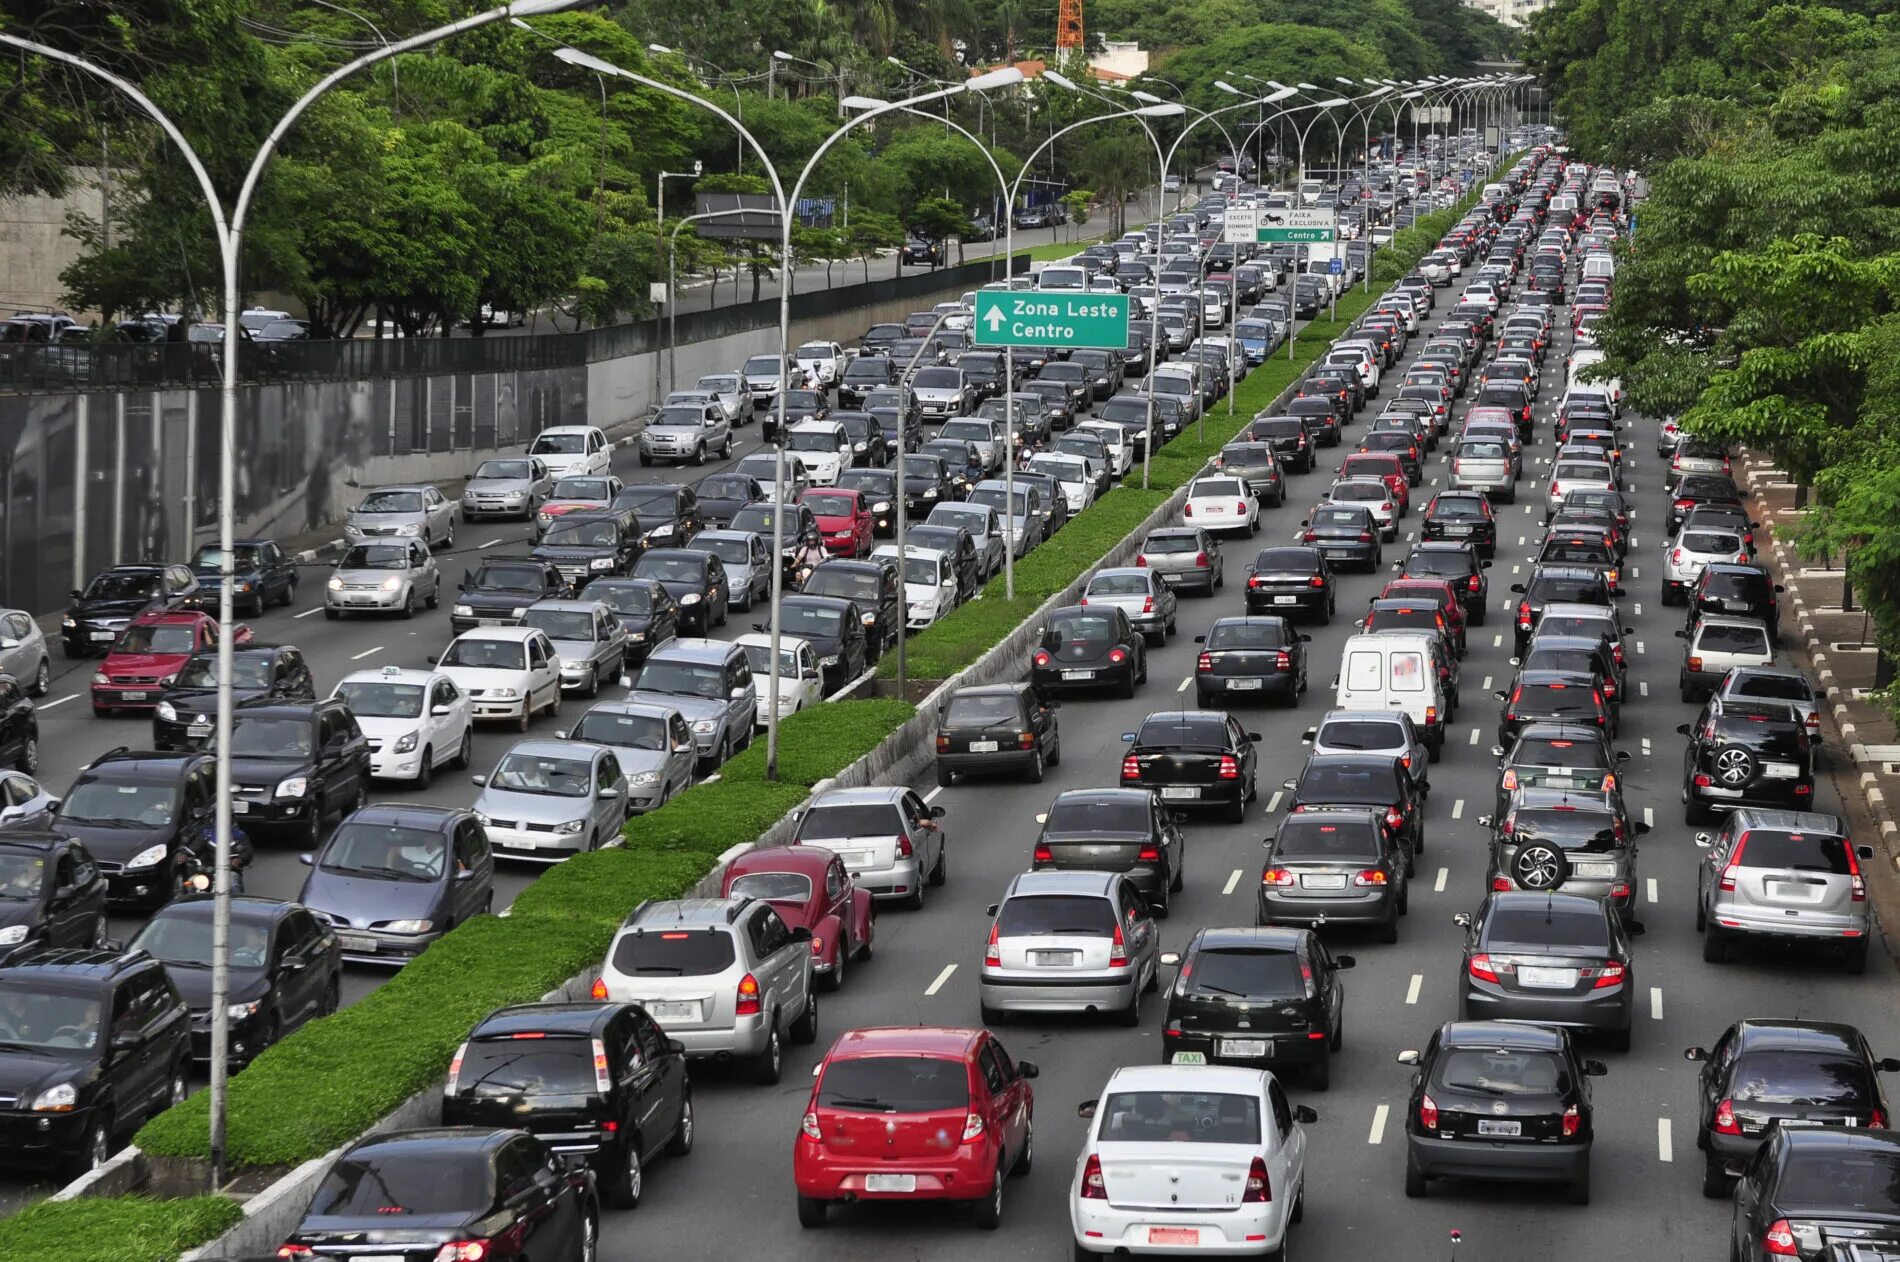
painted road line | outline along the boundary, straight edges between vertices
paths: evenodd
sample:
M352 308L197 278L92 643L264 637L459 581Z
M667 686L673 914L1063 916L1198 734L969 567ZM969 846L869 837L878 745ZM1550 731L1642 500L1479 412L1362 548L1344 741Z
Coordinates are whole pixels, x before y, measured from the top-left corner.
M1228 896L1234 893L1243 874L1243 869L1234 869L1222 890L1223 896Z
M1644 811L1644 822L1653 829L1654 825L1654 812L1653 807L1645 806Z
M1634 614L1639 617L1642 615L1642 605L1639 601L1634 604Z
M377 645L361 653L352 656L350 660L361 660L382 651L383 646Z
M1632 566L1630 572L1632 578L1640 578L1640 569L1636 566Z
M1367 1141L1369 1145L1379 1145L1382 1141L1389 1113L1389 1105L1381 1103L1375 1110Z
M1636 535L1632 534L1630 540L1630 546L1634 548L1640 545Z
M1437 872L1434 887L1434 892L1444 892L1447 882L1449 869L1446 867L1440 867Z
M69 695L50 701L40 703L36 708L40 711L44 711L77 699L80 694L69 694Z
M1656 878L1652 877L1646 879L1646 892L1647 900L1652 906L1659 903L1658 887Z
M927 804L933 801L940 795L943 790L942 785L932 789L923 796L922 800Z
M1484 677L1481 690L1488 692L1492 690L1493 686L1493 677L1488 675Z
M1518 546L1523 546L1526 544L1527 540L1525 536L1520 536L1517 541Z
M320 605L307 610L293 615L294 619L302 619L317 615L322 612L325 606Z
M1454 801L1451 813L1451 819L1456 820L1461 819L1465 804L1465 800L1461 798Z
M1422 984L1422 974L1412 974L1404 1003L1408 1005L1415 1005L1418 1001Z
M485 542L479 545L479 549L486 549L497 545L504 540L497 538Z
M1659 1160L1665 1163L1673 1162L1672 1145L1672 1130L1670 1118L1659 1117L1657 1121L1658 1145L1658 1154Z
M1641 742L1642 752L1645 757L1649 757L1652 753L1650 737L1642 737Z
M1183 679L1177 688L1177 693L1184 692L1193 684L1194 680L1192 676Z
M1502 633L1494 634L1493 648L1501 647L1502 643Z
M1478 744L1481 736L1480 729L1473 727L1470 732L1469 744L1474 746Z
M1269 800L1266 809L1269 814L1277 809L1282 799L1283 794L1282 791L1275 791Z
M1659 1021L1663 1019L1663 1001L1661 987L1650 987L1650 1013L1651 1019Z
M1512 571L1514 575L1521 572L1521 566L1514 563Z
M1641 696L1648 697L1649 691L1647 681L1639 681L1639 691Z
M925 997L933 996L937 994L957 969L957 963L946 964L924 992Z

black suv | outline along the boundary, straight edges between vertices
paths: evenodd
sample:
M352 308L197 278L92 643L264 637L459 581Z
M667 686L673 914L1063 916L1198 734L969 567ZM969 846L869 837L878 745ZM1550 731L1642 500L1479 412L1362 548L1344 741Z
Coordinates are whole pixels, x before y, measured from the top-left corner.
M629 574L643 551L640 523L633 512L621 508L566 514L551 522L530 555L532 560L553 565L576 593L599 577Z
M1687 610L1685 625L1691 628L1705 613L1760 619L1768 627L1770 646L1778 645L1778 604L1776 596L1785 589L1774 583L1765 568L1758 565L1730 563L1707 564L1685 595Z
M815 568L801 589L803 595L836 597L854 602L860 608L866 643L866 658L873 661L896 642L904 627L905 609L903 586L892 558L875 558L864 560L833 559L823 562Z
M107 881L83 844L59 833L40 829L0 831L0 965L44 948L104 946L106 939Z
M270 603L280 603L287 607L294 604L299 577L295 563L277 543L267 539L253 538L233 541L233 605L235 613L261 617ZM190 607L217 614L220 600L222 549L216 545L204 545L189 563L199 585L197 591L182 602Z
M1161 1056L1163 1063L1204 1065L1227 1064L1260 1069L1299 1066L1305 1069L1307 1086L1322 1092L1330 1085L1330 1057L1343 1041L1343 987L1338 974L1355 966L1354 956L1333 954L1312 929L1270 928L1207 928L1196 933L1184 951L1163 953L1162 963L1181 966L1180 980L1169 989ZM1248 1014L1235 1031L1235 1011Z
M84 588L71 591L73 602L62 621L61 640L65 656L72 658L105 655L128 623L143 613L175 608L198 593L198 581L189 566L151 562L115 566L95 574Z
M203 830L211 824L215 795L215 762L209 754L132 751L121 747L100 756L79 773L51 822L53 828L82 842L107 878L109 902L153 907L167 902L178 889L181 866L200 849Z
M1677 726L1677 733L1688 737L1684 754L1681 791L1685 824L1711 823L1712 812L1746 806L1806 810L1813 807L1814 753L1802 711L1791 703L1759 699L1726 701L1718 707L1706 704L1695 723Z
M451 627L455 635L482 625L513 625L519 622L519 612L540 600L566 596L570 584L554 562L528 556L485 556L478 571L464 573L451 614Z
M163 693L154 712L153 749L160 750L201 748L212 737L217 705L217 651L208 649L188 657ZM314 700L314 679L302 652L293 646L251 643L233 647L232 675L234 699L239 702L262 698L278 700Z
M682 610L663 583L656 579L611 578L600 580L589 587L588 599L606 603L627 631L626 661L629 668L643 663L654 648L679 634Z
M1620 591L1612 588L1605 571L1579 567L1540 565L1535 567L1527 583L1512 584L1511 591L1520 595L1514 618L1514 654L1522 657L1546 606L1553 603L1575 603L1592 604L1614 609L1613 597Z
M48 950L12 962L0 974L0 1043L8 1050L0 1065L0 1096L9 1107L0 1113L0 1163L41 1172L54 1168L69 1179L101 1165L114 1153L119 1137L131 1134L148 1118L187 1097L191 1034L186 1006L161 963L149 955L87 950Z
M1435 494L1421 516L1421 539L1428 541L1470 542L1482 559L1495 557L1497 542L1497 522L1486 496L1481 492L1448 491Z
M321 841L323 820L331 814L346 815L366 804L370 770L369 744L344 700L332 699L291 703L263 700L243 703L234 712L231 744L234 818L243 828L274 827L293 833L301 850L317 850Z
M692 1148L694 1129L692 1100L685 1053L637 1003L526 1003L498 1009L479 1021L454 1058L441 1106L445 1125L514 1127L544 1138L565 1153L586 1154L607 1203L632 1209L642 1195L644 1164L662 1153L684 1157Z

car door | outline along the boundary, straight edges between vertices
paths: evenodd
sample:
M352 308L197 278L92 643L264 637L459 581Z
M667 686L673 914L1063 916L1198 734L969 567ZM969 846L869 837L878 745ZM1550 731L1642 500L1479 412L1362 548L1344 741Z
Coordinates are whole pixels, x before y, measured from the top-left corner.
M423 492L425 521L425 535L431 543L438 538L446 539L452 531L452 505L433 487L426 487Z
M613 679L625 670L625 655L626 633L618 618L605 608L597 608L594 612L594 638L596 645L597 678Z
M273 542L265 542L260 549L263 596L267 602L275 596L286 595L294 589L295 570L279 546Z
M107 1058L119 1126L149 1111L156 1096L165 1090L169 1063L153 1042L159 1023L164 996L159 969L146 969L124 977L113 989Z
M442 676L431 684L429 713L426 719L435 761L438 765L457 756L469 725L467 698L452 680Z
M412 587L425 601L439 594L440 572L432 552L420 543L411 543L410 578Z
M512 1233L519 1242L521 1256L559 1258L576 1255L579 1229L578 1212L567 1192L566 1179L549 1151L537 1140L524 1135L505 1145L496 1155L495 1185L516 1223Z
M88 947L93 945L92 932L95 914L88 897L91 892L79 884L76 857L72 848L61 848L54 855L52 879L47 898L44 931L45 944L50 947Z
M994 1037L985 1037L978 1053L978 1067L991 1100L992 1120L1004 1138L1005 1160L1020 1154L1029 1135L1031 1123L1030 1094L1025 1081L1018 1075L1015 1063Z
M587 434L588 469L592 472L605 474L610 470L610 460L607 443L601 431L594 429Z
M528 659L527 702L530 709L534 708L536 695L544 695L559 689L559 661L545 635L537 631L527 642Z
M1266 1154L1272 1186L1299 1189L1303 1180L1306 1141L1303 1129L1295 1122L1290 1104L1278 1079L1274 1078L1267 1082L1267 1116L1263 1118L1263 1138L1270 1146ZM1282 1214L1288 1213L1299 1193L1295 1190L1282 1200ZM1271 1138L1264 1133L1269 1129L1272 1133Z
M673 1135L679 1126L687 1088L685 1057L669 1053L667 1038L658 1025L642 1010L625 1013L629 1029L629 1050L639 1055L641 1066L637 1107L642 1135L649 1152L655 1151Z
M288 1033L306 1020L314 1006L315 998L314 982L320 970L312 969L305 955L306 943L291 914L286 914L273 926L269 954L268 975L275 994L275 1008L282 1033Z
M692 785L696 755L694 743L689 727L683 717L675 711L667 715L669 749L662 786L668 798Z
M768 906L757 908L747 926L748 938L754 954L762 988L771 996L773 1009L780 1013L781 1024L789 1023L801 1013L808 997L799 989L790 953L785 948L792 944L789 932L775 911Z
M369 778L369 742L352 714L345 708L341 708L335 716L340 743L338 778L344 785L343 805L354 803L359 791L366 795Z
M911 842L919 857L919 871L927 877L944 861L945 834L932 807L925 804L920 796L913 791L907 791L902 797L901 810Z
M604 841L617 834L627 817L626 783L616 758L611 752L603 751L596 760L594 771L594 796L591 814Z

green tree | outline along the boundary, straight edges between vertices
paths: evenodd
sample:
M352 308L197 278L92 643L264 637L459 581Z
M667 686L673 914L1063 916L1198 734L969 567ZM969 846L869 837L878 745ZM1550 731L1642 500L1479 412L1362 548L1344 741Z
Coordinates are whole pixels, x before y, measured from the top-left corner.
M883 250L900 247L904 241L904 228L896 217L882 212L860 210L852 215L850 226L845 231L846 243L852 255L864 263L865 279L869 283L869 262Z
M914 206L907 220L910 231L921 239L941 244L953 236L959 237L959 264L962 260L961 236L971 231L969 216L954 199L940 197L923 199ZM939 248L937 260L933 267L942 264L942 254Z

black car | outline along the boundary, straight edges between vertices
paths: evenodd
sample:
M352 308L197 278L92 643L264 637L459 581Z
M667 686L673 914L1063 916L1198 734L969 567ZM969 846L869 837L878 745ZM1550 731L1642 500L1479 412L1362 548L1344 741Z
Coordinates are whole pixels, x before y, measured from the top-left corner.
M141 614L176 608L199 594L198 579L189 566L151 562L113 566L94 575L83 589L72 590L72 601L62 621L61 642L65 657L76 658L105 655L126 625Z
M645 578L611 578L597 581L589 587L588 598L606 603L627 631L627 663L629 667L642 663L655 646L673 638L679 633L682 609L661 581Z
M941 243L911 237L902 247L902 261L906 264L935 266L941 261L942 253Z
M1685 625L1691 627L1706 613L1759 619L1768 627L1770 645L1778 644L1778 595L1785 589L1774 582L1764 567L1750 564L1709 563L1685 593L1687 612Z
M321 839L323 821L331 815L346 816L366 803L370 772L369 743L344 700L333 699L287 703L265 698L243 703L234 711L231 744L233 792L232 811L236 823L245 829L274 828L290 833L301 849L316 850Z
M627 487L613 498L611 508L633 510L643 532L643 543L647 546L681 547L707 525L693 488L681 485L663 484L645 484Z
M482 625L514 625L519 621L518 612L540 600L565 596L569 589L568 580L552 562L529 556L484 556L478 571L464 571L449 621L455 635Z
M957 601L959 605L972 598L980 588L983 580L981 572L982 560L970 531L965 526L939 525L909 525L905 537L906 546L942 551L950 558L958 580Z
M339 939L329 924L294 902L236 895L230 899L228 951L230 1024L228 1058L233 1067L241 1066L308 1021L332 1013L339 1007L342 954ZM128 946L164 963L190 1011L192 1055L201 1062L210 1060L214 898L192 897L178 900L155 913Z
M856 602L862 615L867 659L873 662L903 634L906 617L904 586L893 558L885 557L862 560L833 559L823 562L815 568L801 589L801 595L835 597Z
M1728 1196L1732 1178L1778 1126L1887 1129L1889 1110L1876 1075L1900 1070L1900 1058L1875 1058L1863 1034L1851 1025L1811 1021L1752 1019L1733 1023L1709 1050L1696 1045L1685 1050L1685 1059L1699 1063L1697 1147L1704 1153L1703 1195L1713 1198Z
M1072 515L1068 500L1061 483L1052 474L1031 470L1027 471L1019 470L1012 476L1017 487L1031 487L1036 490L1043 524L1043 539L1046 540L1065 525Z
M40 757L39 749L40 737L37 709L27 690L11 675L0 674L0 766L12 767L27 775L37 774Z
M1680 478L1672 494L1666 529L1666 536L1673 538L1691 511L1704 506L1724 506L1746 513L1740 492L1727 474L1686 474Z
M389 1131L359 1139L340 1155L323 1177L303 1217L278 1252L280 1257L328 1260L361 1257L361 1241L374 1238L400 1262L431 1262L434 1258L482 1262L508 1248L514 1257L562 1261L593 1258L599 1231L599 1208L594 1177L578 1160L570 1164L534 1135L512 1128L451 1127Z
M1620 716L1623 698L1622 682L1624 667L1617 661L1610 641L1600 636L1555 634L1540 628L1530 641L1525 655L1513 663L1524 670L1551 670L1594 675L1613 716Z
M17 1104L0 1118L0 1164L69 1179L99 1167L150 1117L185 1099L188 1093L191 1050L188 1010L163 965L149 955L71 949L42 951L12 960L0 974L0 1092Z
M1312 637L1294 631L1285 615L1249 615L1218 618L1205 636L1194 637L1202 647L1197 657L1194 679L1198 704L1203 708L1217 708L1257 696L1270 696L1287 707L1295 706L1308 685L1305 646Z
M958 357L957 365L963 372L966 379L980 397L985 398L999 395L1005 388L1007 362L1001 352L970 352Z
M798 594L785 596L780 600L780 624L783 634L803 638L810 643L820 665L823 690L828 697L863 674L870 659L864 607L853 600L835 597ZM765 623L754 628L762 633L770 629Z
M746 505L767 500L768 493L759 479L747 474L727 471L709 474L694 486L699 509L707 527L726 528L735 513Z
M50 827L83 843L107 879L110 904L153 907L167 902L179 888L180 872L202 848L202 832L210 825L215 797L215 762L209 754L118 750L101 755L79 773L55 814Z
M1030 683L1045 695L1114 687L1123 698L1133 697L1136 687L1147 679L1147 644L1142 634L1136 630L1124 611L1115 606L1076 606L1063 606L1051 611L1031 657Z
M861 363L868 358L874 358L884 354L890 346L908 335L907 327L901 322L873 324L861 337L859 343L860 354L853 360L853 364ZM850 376L850 369L847 365L846 377Z
M1801 707L1791 703L1766 699L1731 699L1718 705L1706 704L1694 724L1679 724L1675 732L1688 738L1684 749L1681 791L1685 824L1711 823L1714 813L1748 806L1808 811L1814 804L1814 749Z
M632 570L644 550L641 525L631 510L611 509L602 511L576 512L560 516L552 522L530 554L531 559L554 566L575 594L599 578L626 575Z
M961 498L948 461L933 454L915 453L906 456L902 473L905 494L907 519L914 523L922 522L936 504Z
M1313 446L1336 447L1342 443L1344 419L1335 397L1326 395L1310 395L1289 400L1284 413L1306 424Z
M1424 850L1423 821L1424 791L1397 758L1380 753L1320 753L1309 755L1299 776L1283 781L1289 815L1337 806L1374 808L1379 811L1388 834L1415 856Z
M1900 1250L1900 1135L1891 1130L1829 1127L1806 1128L1775 1126L1743 1167L1734 1195L1729 1255L1734 1262L1772 1262L1776 1259L1850 1259L1863 1262ZM1820 1249L1831 1239L1838 1243L1824 1255ZM1857 1246L1842 1250L1842 1242Z
M1372 925L1387 944L1398 940L1398 919L1409 910L1409 879L1417 866L1414 852L1386 826L1378 807L1320 807L1287 815L1275 833L1263 843L1266 850L1256 911L1256 923L1305 926Z
M1261 734L1243 730L1233 717L1217 710L1175 710L1149 714L1137 731L1122 734L1129 747L1121 763L1120 786L1149 789L1177 808L1218 806L1230 822L1243 822L1249 802L1257 796L1257 743Z
M990 468L979 452L974 442L951 439L935 438L921 444L918 455L937 458L945 469L952 489L952 499L964 499L976 484L989 476ZM907 473L910 460L906 459Z
M1315 443L1306 418L1277 416L1255 419L1244 432L1244 441L1267 443L1272 447L1283 468L1294 473L1310 472L1316 465Z
M1302 541L1317 546L1332 564L1361 564L1370 572L1376 571L1383 563L1381 528L1371 508L1365 504L1323 502L1315 507L1303 523Z
M288 607L294 604L299 577L295 562L273 540L253 538L233 541L233 609L239 615L262 616L269 604L278 603ZM223 551L218 545L206 545L198 549L190 564L198 584L197 591L182 602L188 606L216 614L219 606Z
M682 547L652 548L642 556L633 571L632 578L657 580L678 604L680 611L680 630L689 634L708 635L712 627L726 624L731 597L730 587L723 562L715 555Z
M585 1154L608 1204L633 1209L642 1197L645 1163L663 1154L682 1157L691 1151L694 1135L693 1103L684 1051L638 1003L552 1003L517 1004L495 1010L478 1022L454 1057L441 1107L444 1125L513 1127L542 1137L565 1154Z
M1617 790L1617 768L1631 759L1627 751L1612 751L1606 732L1597 727L1536 722L1521 728L1513 744L1493 746L1490 753L1500 760L1493 815L1502 818L1516 790L1537 787L1593 793Z
M1031 870L1076 870L1126 873L1159 919L1169 916L1172 892L1182 889L1185 842L1177 813L1164 805L1152 790L1128 788L1071 789L1058 795L1045 815L1032 850Z
M0 944L0 965L46 948L104 947L106 943L107 881L82 843L49 829L14 827L0 832Z
M1477 914L1458 913L1454 919L1465 931L1459 1004L1459 1019L1527 1022L1602 1033L1613 1050L1629 1050L1635 985L1630 937L1643 932L1640 922L1627 921L1601 899L1575 894L1521 889L1489 892Z
M890 462L891 452L880 422L868 412L854 411L833 411L828 419L844 428L852 449L852 468L880 468Z
M212 737L217 707L218 677L218 651L205 649L188 657L160 697L153 716L153 749L160 750L202 748ZM312 700L315 696L313 677L303 653L294 646L251 643L232 647L232 680L234 701L268 698L282 700Z
M1499 720L1497 741L1500 745L1511 746L1521 728L1534 723L1556 723L1600 728L1608 735L1614 735L1613 717L1609 703L1602 693L1600 679L1591 673L1525 667L1519 670L1509 689L1495 691L1494 696L1505 704Z
M1442 579L1451 582L1464 608L1468 625L1482 625L1485 621L1489 590L1484 571L1491 567L1492 562L1482 559L1474 544L1468 539L1433 541L1429 539L1414 546L1399 566L1401 576Z
M1336 609L1336 594L1332 568L1323 551L1314 545L1262 548L1249 567L1245 595L1245 609L1250 614L1277 613L1289 616L1297 614L1325 626Z
M1286 496L1285 477L1273 446L1267 442L1234 442L1223 448L1214 459L1213 466L1224 473L1243 478L1263 506L1282 507Z
M1298 928L1202 928L1182 951L1163 953L1162 963L1180 966L1179 981L1169 988L1161 1056L1163 1063L1179 1065L1224 1064L1263 1069L1302 1068L1307 1086L1322 1092L1330 1085L1330 1059L1343 1041L1344 989L1338 974L1355 966L1354 956L1333 954L1312 929Z
M1620 593L1611 586L1603 569L1545 565L1534 569L1527 583L1513 584L1510 591L1521 596L1516 609L1513 624L1515 656L1523 655L1546 607L1554 603L1599 605L1610 611L1614 606L1612 597Z
M1016 682L958 688L939 710L935 741L938 786L951 787L959 774L1018 773L1032 783L1041 783L1046 767L1059 764L1061 757L1060 735L1055 712L1061 703L1046 699L1031 683Z
M1407 1149L1404 1193L1409 1197L1425 1197L1431 1178L1456 1177L1518 1182L1563 1182L1572 1204L1588 1204L1590 1193L1590 1157L1594 1139L1593 1110L1588 1078L1608 1073L1602 1061L1579 1059L1569 1033L1561 1028L1484 1020L1462 1020L1441 1026L1422 1053L1408 1048L1397 1055L1400 1064L1416 1067L1404 1119Z
M806 504L780 505L769 500L745 506L736 514L726 529L756 534L770 545L777 531L780 542L782 576L788 588L793 585L793 576L799 567L798 555L806 543L821 541L822 536L812 509Z

